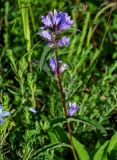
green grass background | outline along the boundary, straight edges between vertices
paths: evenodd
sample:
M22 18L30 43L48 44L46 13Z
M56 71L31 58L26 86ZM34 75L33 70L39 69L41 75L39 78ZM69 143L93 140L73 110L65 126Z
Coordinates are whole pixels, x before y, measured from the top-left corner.
M5 123L0 126L0 160L14 160L18 159L29 160L73 160L67 134L66 120L63 113L63 108L61 104L59 90L56 79L50 69L49 65L49 58L56 55L53 50L48 49L44 41L36 34L42 25L41 20L41 16L46 14L50 11L56 9L69 14L75 22L73 27L64 34L68 35L71 39L71 43L69 47L59 49L59 59L63 61L69 65L69 69L65 71L62 76L62 83L64 88L66 103L75 101L81 108L73 117L68 119L72 126L73 143L79 160L117 160L117 74L117 2L115 2L96 0L81 1L77 0L52 0L19 0L15 1L11 0L1 0L0 5L1 12L0 13L0 103L4 106L4 110L8 110L11 112L11 116L5 119ZM35 114L29 112L29 107L35 107L39 113Z

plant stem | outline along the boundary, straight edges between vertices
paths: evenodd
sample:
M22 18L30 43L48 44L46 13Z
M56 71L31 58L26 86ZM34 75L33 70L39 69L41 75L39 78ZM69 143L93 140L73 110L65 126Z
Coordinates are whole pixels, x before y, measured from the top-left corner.
M65 98L62 85L60 72L59 69L59 62L58 51L58 47L56 50L56 55L57 69L57 75L58 83L60 90L61 96L61 100L63 105L65 117L67 118L67 109L66 105ZM70 124L67 120L67 124L69 135L69 139L73 154L75 160L78 160L76 155L74 146L72 140L72 131L70 125Z

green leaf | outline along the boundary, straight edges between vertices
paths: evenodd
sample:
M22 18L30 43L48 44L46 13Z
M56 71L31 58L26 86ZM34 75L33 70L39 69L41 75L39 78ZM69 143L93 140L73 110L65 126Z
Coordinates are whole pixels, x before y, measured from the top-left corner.
M72 136L72 140L76 151L78 156L79 156L79 159L82 160L90 160L90 158L87 151L86 150L83 144L80 143L76 138Z
M109 143L109 140L105 142L98 150L94 156L94 160L105 160L104 156L105 157L104 155L106 154L105 151Z
M40 61L40 65L39 63L40 67L40 71L41 71L44 65L44 63L46 59L46 58L52 50L51 50L47 47L45 47L42 54Z
M55 144L60 143L60 142L56 134L57 133L51 132L49 130L48 135L50 139L52 144ZM63 150L63 148L61 147L57 149L57 151L62 152Z
M56 131L56 134L59 139L59 142L68 143L69 143L69 139L64 129L58 126L55 128L54 127L54 131Z
M31 155L35 157L37 155L41 155L46 151L50 151L48 150L55 149L61 147L66 147L71 148L71 146L67 144L63 143L55 143L57 144L52 144L46 145L40 149L37 150Z
M50 128L52 128L58 126L62 126L64 122L65 124L67 122L65 118L55 118L54 120L50 121Z
M79 116L78 117L74 117L69 119L69 121L76 121L77 122L79 120L81 122L91 126L100 130L104 131L105 130L99 123L94 120L93 120L88 117L82 116L84 117Z
M117 149L117 131L111 138L107 151L110 155L110 153L111 151L115 149Z
M28 14L29 10L26 6L25 8L25 0L23 4L22 2L24 1L19 0L19 7L22 9L20 10L21 12L23 23L24 35L27 42L27 50L30 51L31 47L31 39L30 32L29 17L29 12Z
M16 92L8 88L8 91L14 95L20 95L19 92Z
M68 137L67 137L66 133L62 127L61 129L58 125L58 127L55 127L53 131L48 131L48 134L52 144L55 144L60 142L64 143L68 143L69 141ZM56 150L58 150L58 151L62 152L63 151L63 147L60 148Z
M52 144L55 144L59 142L58 139L58 138L54 132L48 131L48 133L49 139L50 139Z
M9 49L8 51L7 49L7 54L11 62L11 66L14 72L17 73L17 69L15 59L13 55L13 53L11 49Z
M107 152L104 152L103 157L102 155L102 160L108 160Z
M84 117L79 116L77 117L72 117L65 119L67 118L60 118L54 119L54 120L50 122L50 126L54 127L60 125L60 124L63 125L65 123L67 123L67 121L70 122L78 122L79 121L86 124L98 129L104 131L104 128L94 120L87 118L89 117L82 116Z

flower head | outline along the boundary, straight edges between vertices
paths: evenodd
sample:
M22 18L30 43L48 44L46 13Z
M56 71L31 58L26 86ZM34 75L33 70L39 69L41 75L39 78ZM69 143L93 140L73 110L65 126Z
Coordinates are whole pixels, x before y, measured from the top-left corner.
M69 104L68 116L73 116L75 112L77 112L80 108L80 106L77 106L75 102L71 103L70 101Z
M55 58L53 57L51 57L50 60L49 64L52 70L56 75L57 72L57 63ZM60 73L64 72L64 70L68 68L68 65L67 64L62 62L63 61L59 61L60 66L59 71Z
M3 108L1 104L0 105L0 124L4 123L4 121L2 117L7 116L11 115L9 114L11 113L7 111L3 111L2 113L2 110Z
M74 21L72 20L71 19L70 15L69 17L67 13L61 12L57 12L57 11L55 8L53 13L51 12L49 12L47 16L43 16L41 17L42 19L43 25L44 23L44 28L48 28L53 29L57 34L60 30L61 31L65 30L69 28L73 25Z
M48 43L47 42L48 47L52 48L53 47L57 47L68 46L70 43L70 38L66 37L64 37L60 39L58 38L61 36L58 36L60 32L61 32L71 27L73 24L74 23L70 16L68 16L68 14L63 12L59 12L55 9L54 8L54 12L50 12L45 16L41 16L42 21L44 25L44 26L41 27L39 32L36 34L38 34L45 39Z
M34 113L37 113L37 110L34 108L30 107L29 110L30 111Z

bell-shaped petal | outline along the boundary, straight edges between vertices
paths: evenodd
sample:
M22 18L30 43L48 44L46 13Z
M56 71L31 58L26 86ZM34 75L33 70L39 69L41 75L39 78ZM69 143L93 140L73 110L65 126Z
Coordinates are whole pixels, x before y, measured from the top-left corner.
M47 31L43 31L36 33L38 34L44 38L46 40L51 41L52 39L52 38L51 34Z
M59 29L62 30L60 31L65 30L69 28L73 25L74 21L72 19L71 21L70 15L69 17L67 13L60 12L59 15L61 18L60 24L59 25Z
M68 65L65 63L63 63L60 68L60 73L64 72L64 70L68 69Z
M52 17L52 21L54 26L57 26L59 23L61 19L58 15L57 10L55 8L53 14L52 12L50 13Z
M42 16L41 19L42 17L42 21L46 27L52 27L52 21L49 14L46 16Z
M69 46L70 42L70 38L68 37L64 37L58 41L58 46L60 47L65 46Z
M0 119L0 124L3 124L4 122L4 121L1 117Z
M34 113L37 113L36 109L31 107L30 106L29 111L30 111Z
M3 107L0 103L0 114L2 111Z
M57 63L55 58L53 57L51 57L50 60L49 64L52 70L52 71L56 73L57 71Z

